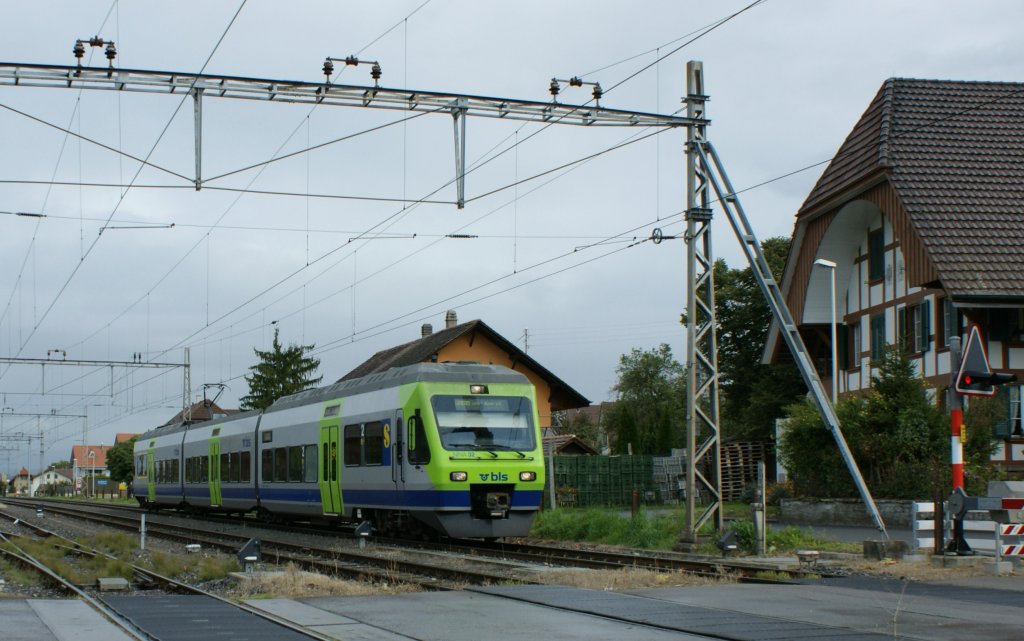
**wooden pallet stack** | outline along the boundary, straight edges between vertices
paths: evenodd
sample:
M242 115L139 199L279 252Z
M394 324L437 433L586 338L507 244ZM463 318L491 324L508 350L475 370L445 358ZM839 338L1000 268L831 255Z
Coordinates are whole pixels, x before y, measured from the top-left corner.
M765 460L766 451L765 444L759 441L737 441L739 442L723 443L721 447L721 475L722 497L723 501L732 501L739 500L745 488L757 482L757 462Z

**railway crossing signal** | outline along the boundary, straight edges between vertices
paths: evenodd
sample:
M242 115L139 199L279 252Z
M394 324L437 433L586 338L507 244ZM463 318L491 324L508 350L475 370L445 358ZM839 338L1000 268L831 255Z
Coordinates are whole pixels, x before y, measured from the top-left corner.
M1016 375L1006 373L994 372L990 368L977 326L972 326L964 350L960 368L955 383L955 391L961 395L992 396L996 393L997 386L1012 382L1017 379Z

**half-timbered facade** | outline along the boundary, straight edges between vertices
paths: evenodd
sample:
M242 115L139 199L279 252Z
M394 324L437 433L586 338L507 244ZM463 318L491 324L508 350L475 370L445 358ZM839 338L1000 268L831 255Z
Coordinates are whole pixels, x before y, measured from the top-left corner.
M902 343L927 385L940 390L950 384L949 338L973 323L979 325L992 369L1014 372L1024 380L1024 84L894 79L885 82L798 212L782 291L827 387L831 384L833 347L831 337L833 269L836 285L838 392L843 395L869 387L874 363L884 345ZM1021 407L1022 387L1018 382L1002 392L1007 416L997 429L1002 443L994 458L1006 467L1024 469L1024 426ZM788 357L773 325L765 355L767 360Z

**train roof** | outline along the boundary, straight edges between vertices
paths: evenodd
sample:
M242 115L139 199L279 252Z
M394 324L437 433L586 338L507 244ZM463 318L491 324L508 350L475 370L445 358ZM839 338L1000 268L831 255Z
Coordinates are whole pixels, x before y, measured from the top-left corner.
M528 378L522 373L497 365L486 365L475 362L448 362L444 363L419 363L395 368L354 379L341 381L328 386L303 391L277 400L266 410L268 413L306 404L359 394L416 382L453 382L529 384Z
M448 362L444 363L421 363L395 368L354 379L342 381L327 386L306 390L277 400L264 411L269 413L327 400L394 387L415 382L449 382L529 384L528 378L523 374L499 365L485 365L475 362ZM181 432L190 428L219 425L245 419L259 413L256 409L222 418L190 424L182 423L165 425L148 431L141 435L138 441Z

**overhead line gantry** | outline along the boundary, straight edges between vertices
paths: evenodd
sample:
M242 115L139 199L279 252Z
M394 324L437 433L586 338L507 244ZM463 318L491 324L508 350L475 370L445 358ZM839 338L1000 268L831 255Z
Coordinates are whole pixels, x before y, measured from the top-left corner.
M596 100L602 93L596 84L593 104L575 105L557 102L562 82L574 86L590 85L574 77L570 82L552 79L551 102L512 99L453 93L378 87L379 72L372 87L332 83L325 64L325 82L312 82L157 71L0 62L0 86L87 89L191 96L194 100L196 170L194 184L197 191L203 186L201 161L202 101L204 96L274 102L442 113L451 113L454 125L457 207L464 207L466 116L590 127L632 127L687 128L687 207L686 212L688 345L687 434L688 458L686 523L678 544L685 549L696 545L699 526L713 519L719 531L722 527L717 347L711 231L713 191L725 212L758 282L826 425L830 429L876 527L885 535L885 526L841 432L835 411L825 393L817 372L733 188L711 143L706 138L705 96L702 63L692 60L687 66L686 116L603 108ZM699 485L710 502L698 516L695 509Z

